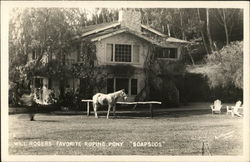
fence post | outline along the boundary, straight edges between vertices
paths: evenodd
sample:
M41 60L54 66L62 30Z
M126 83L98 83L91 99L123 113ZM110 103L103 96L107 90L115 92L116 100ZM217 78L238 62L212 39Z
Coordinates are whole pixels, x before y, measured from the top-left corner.
M153 118L153 112L152 103L149 104L150 108L151 118Z
M87 116L91 115L90 114L89 102L87 102Z
M205 151L204 144L204 140L202 143L202 155L204 155Z

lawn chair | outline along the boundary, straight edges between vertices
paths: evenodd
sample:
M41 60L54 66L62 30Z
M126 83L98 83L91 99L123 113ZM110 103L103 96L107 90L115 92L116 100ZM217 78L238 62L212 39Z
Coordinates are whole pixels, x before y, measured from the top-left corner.
M241 106L242 102L241 101L237 101L235 105L236 106L227 106L227 114L231 113L232 117L235 115L240 117L243 115L239 114L239 111L237 111L241 108L242 110L243 106Z
M222 106L221 101L217 99L217 100L214 101L214 105L212 105L210 106L212 111L212 115L214 112L219 112L217 113L221 114L221 110Z

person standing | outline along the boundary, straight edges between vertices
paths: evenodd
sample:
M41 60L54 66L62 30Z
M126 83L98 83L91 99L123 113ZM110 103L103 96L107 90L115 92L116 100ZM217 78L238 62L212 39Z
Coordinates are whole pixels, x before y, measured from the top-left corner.
M37 101L36 95L36 91L32 88L31 87L31 91L28 95L27 93L22 95L20 99L22 105L24 105L28 110L29 115L30 119L30 121L34 121L35 114L37 113L37 106L36 99Z

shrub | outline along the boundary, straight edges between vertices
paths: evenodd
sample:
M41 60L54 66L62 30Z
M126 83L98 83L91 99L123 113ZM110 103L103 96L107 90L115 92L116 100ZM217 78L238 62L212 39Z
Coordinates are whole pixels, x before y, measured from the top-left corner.
M200 73L207 77L208 79L209 86L213 88L222 86L223 87L231 86L232 85L238 88L243 89L243 42L235 41L237 42L232 42L228 45L222 48L221 50L213 52L212 54L207 56L206 60L206 63L200 67L193 69L191 70L196 73Z

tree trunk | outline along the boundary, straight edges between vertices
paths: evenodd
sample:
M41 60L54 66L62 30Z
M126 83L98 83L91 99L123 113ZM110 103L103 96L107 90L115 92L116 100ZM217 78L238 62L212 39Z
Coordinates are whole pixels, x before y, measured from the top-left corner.
M171 37L171 33L169 24L167 24L168 34L169 37Z
M193 58L190 52L190 49L187 45L187 51L193 65L195 65L194 59Z
M181 9L179 9L180 19L181 31L182 35L182 39L185 40L186 38L185 39L185 34L183 26L183 18Z
M203 26L200 15L199 9L197 9L197 12L200 25L201 25L200 30L200 31L202 38L205 49L207 53L208 55L209 53L207 45L204 34L203 30Z
M212 37L211 38L210 28L209 15L209 9L206 9L207 23L207 33L210 46L212 53L214 51Z
M229 42L229 38L227 24L226 17L224 9L222 9L223 17L223 22L225 31L226 39L226 43L228 46Z

